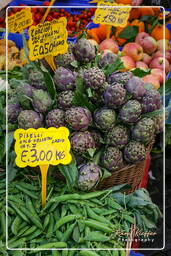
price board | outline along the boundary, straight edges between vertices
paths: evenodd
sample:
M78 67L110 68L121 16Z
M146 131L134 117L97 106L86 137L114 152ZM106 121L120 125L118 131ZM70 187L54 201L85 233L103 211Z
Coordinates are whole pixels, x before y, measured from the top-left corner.
M41 23L35 26L31 26L28 31L29 37L28 46L29 44L29 59L32 61L43 58L50 55L52 56L56 56L59 54L63 54L67 52L68 48L67 40L68 34L66 27L67 25L67 20L65 17L61 17L61 18L57 20L55 19L50 22Z
M97 24L103 24L115 26L124 27L128 24L127 23L130 13L131 9L131 7L127 7L121 4L105 2L103 1L99 3L98 3L93 22Z
M18 12L13 15L9 16L6 21L8 29L8 31L12 33L16 33L17 32L22 33L24 29L32 25L33 24L33 20L31 10L30 8L25 8Z

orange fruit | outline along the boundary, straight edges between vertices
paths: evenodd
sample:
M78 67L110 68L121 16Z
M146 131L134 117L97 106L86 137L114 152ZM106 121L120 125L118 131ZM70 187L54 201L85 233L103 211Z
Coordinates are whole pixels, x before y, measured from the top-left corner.
M132 2L132 0L118 0L115 2L122 4L129 4L129 6Z
M142 16L149 15L150 16L154 16L155 14L153 8L140 8L141 17Z
M155 38L157 40L165 39L170 40L171 40L171 33L168 28L163 25L156 25L152 31L151 36ZM165 31L165 36L164 33L164 29Z

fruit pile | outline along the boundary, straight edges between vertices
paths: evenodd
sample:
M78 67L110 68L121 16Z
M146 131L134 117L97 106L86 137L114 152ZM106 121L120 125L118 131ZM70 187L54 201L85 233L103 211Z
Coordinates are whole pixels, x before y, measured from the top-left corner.
M160 132L162 128L161 111L157 111L156 117L153 112L162 108L159 92L153 89L151 85L145 83L138 77L134 76L132 72L120 72L123 68L121 59L113 53L99 54L95 46L85 38L80 38L74 46L74 44L70 44L68 52L63 55L58 55L55 60L58 68L54 74L53 79L56 88L53 93L49 94L48 84L45 82L43 72L29 67L27 74L26 81L20 81L11 83L11 91L9 96L8 115L9 123L23 129L45 127L56 127L65 126L69 128L70 132L71 149L74 155L74 160L79 170L78 185L80 189L86 191L92 189L100 180L105 170L110 173L114 172L129 164L135 164L141 162L146 158L147 148L154 138L156 133Z

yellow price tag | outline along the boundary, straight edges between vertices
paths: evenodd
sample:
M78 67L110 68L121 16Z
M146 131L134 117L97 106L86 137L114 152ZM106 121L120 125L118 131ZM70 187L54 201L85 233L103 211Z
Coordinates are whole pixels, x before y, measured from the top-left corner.
M36 26L31 26L28 31L29 37L28 46L29 44L29 57L31 61L34 61L38 59L41 59L49 55L56 56L59 54L63 54L67 52L68 48L67 40L68 34L66 27L67 25L67 18L63 17L57 20L55 19L50 22L41 23Z
M46 203L46 186L47 174L49 165L56 165L60 164L67 165L72 161L72 157L70 153L70 149L71 147L70 142L68 137L69 135L69 130L65 127L56 128L52 127L47 129L43 128L35 129L31 128L27 130L21 129L17 129L14 134L15 142L16 161L16 165L22 168L27 167L25 166L35 167L39 165L40 167L42 178L42 206L44 207Z
M127 23L131 9L131 7L120 7L125 5L121 4L113 3L104 2L106 1L101 1L97 6L101 8L97 8L95 12L95 16L93 22L97 24L103 24L115 26L124 27L128 24Z
M22 33L24 29L33 24L33 20L31 10L30 8L25 8L11 16L8 17L6 21L7 25L8 23L8 28L9 32L14 33L18 32L21 33Z

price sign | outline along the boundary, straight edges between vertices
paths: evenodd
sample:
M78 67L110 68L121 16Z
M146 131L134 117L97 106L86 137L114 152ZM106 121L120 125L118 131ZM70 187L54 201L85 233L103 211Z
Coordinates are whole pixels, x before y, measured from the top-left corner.
M9 32L14 33L18 32L21 33L22 33L24 29L33 24L33 20L31 10L30 8L25 8L11 16L9 16L7 21L8 27Z
M115 26L124 27L127 25L128 17L129 19L129 14L131 10L131 7L121 7L125 5L122 4L112 3L101 1L103 2L98 3L98 7L101 7L96 9L95 16L93 22L97 24L103 24Z
M38 59L41 59L49 55L56 56L59 54L63 54L67 52L68 46L67 41L68 33L66 28L67 24L67 18L63 17L57 20L55 19L50 22L46 22L42 24L41 23L36 26L31 26L28 31L29 37L28 46L29 44L29 57L31 61L34 61Z

